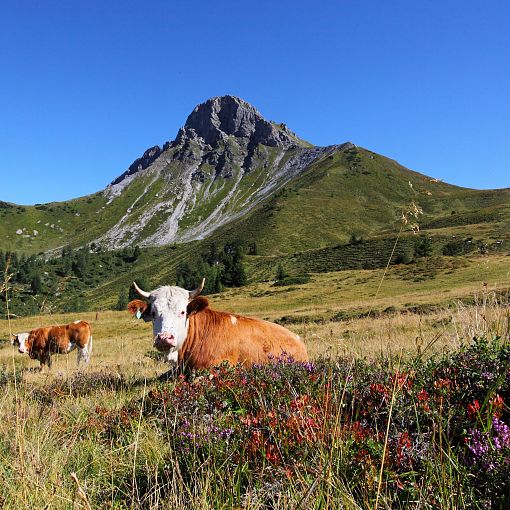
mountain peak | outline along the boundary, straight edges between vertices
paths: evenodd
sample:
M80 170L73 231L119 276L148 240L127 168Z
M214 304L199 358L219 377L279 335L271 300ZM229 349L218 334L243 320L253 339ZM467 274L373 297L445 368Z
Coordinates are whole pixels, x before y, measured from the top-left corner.
M279 129L269 121L265 120L255 107L242 99L231 95L226 95L212 98L198 105L188 117L183 130L186 134L195 133L209 145L216 146L219 141L231 136L250 139L253 144L261 143L270 146L285 146L296 145L297 138L284 126ZM185 134L180 131L179 135Z

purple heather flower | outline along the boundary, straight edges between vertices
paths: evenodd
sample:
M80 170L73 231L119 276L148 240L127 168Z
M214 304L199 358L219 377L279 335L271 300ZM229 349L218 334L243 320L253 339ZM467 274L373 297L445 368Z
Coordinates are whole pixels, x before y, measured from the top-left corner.
M486 435L480 431L480 430L476 429L471 431L471 439L468 447L472 454L475 460L480 458L487 454L489 450L489 446Z
M303 362L302 365L305 370L310 373L314 371L315 370L315 366L313 362L309 361L305 362Z
M504 423L500 418L494 417L492 423L494 432L496 437L495 438L500 442L502 447L510 447L510 430L509 426Z

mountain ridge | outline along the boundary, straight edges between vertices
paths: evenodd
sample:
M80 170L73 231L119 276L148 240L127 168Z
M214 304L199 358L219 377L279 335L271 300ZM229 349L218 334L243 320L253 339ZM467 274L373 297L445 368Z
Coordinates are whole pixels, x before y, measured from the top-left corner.
M297 251L345 241L354 231L363 235L373 235L394 228L404 208L413 200L418 200L428 222L448 222L447 214L491 207L507 199L506 190L483 191L471 190L444 183L403 167L395 161L348 142L325 147L314 146L301 139L285 125L267 121L254 106L234 96L218 96L195 106L173 141L149 148L102 191L72 200L29 206L0 203L0 247L30 253L54 250L68 244L75 246L100 246L107 250L133 246L157 246L201 240L214 235L236 235L236 230L248 229L265 241L260 242L269 253L273 242L285 251Z

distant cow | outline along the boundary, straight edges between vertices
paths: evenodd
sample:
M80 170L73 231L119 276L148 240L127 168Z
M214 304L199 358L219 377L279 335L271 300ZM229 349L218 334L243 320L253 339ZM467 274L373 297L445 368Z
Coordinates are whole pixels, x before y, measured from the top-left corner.
M153 322L154 346L162 352L178 353L178 362L181 368L191 369L212 367L224 361L234 364L241 363L248 366L255 363L267 363L272 358L285 354L299 362L308 360L306 347L299 336L279 325L265 321L210 309L207 298L200 296L205 281L193 292L174 286L164 286L150 292L143 291L134 283L135 290L150 302L135 300L128 303L128 310L139 318Z
M90 324L84 321L77 321L70 324L59 326L43 327L32 330L29 334L18 334L16 337L19 343L19 353L28 353L32 359L39 359L41 367L46 364L51 368L51 355L57 353L68 353L77 348L77 360L78 366L82 360L86 363L90 362L90 357L92 350L92 338Z

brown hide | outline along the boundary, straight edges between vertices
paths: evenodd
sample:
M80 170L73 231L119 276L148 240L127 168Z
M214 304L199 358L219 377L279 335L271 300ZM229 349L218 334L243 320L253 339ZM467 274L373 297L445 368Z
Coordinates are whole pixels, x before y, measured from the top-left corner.
M234 364L241 363L248 366L257 363L267 363L272 358L280 356L284 353L297 361L307 361L308 357L306 347L299 337L280 325L235 314L217 311L209 309L207 299L203 297L197 297L188 305L189 323L188 335L179 352L179 364L188 369L212 367L224 361Z
M39 360L41 364L47 363L51 355L55 353L63 353L67 352L71 342L75 343L77 347L82 348L88 345L91 335L91 329L89 323L83 321L61 326L44 327L35 329L31 331L26 342L26 347L31 358Z

